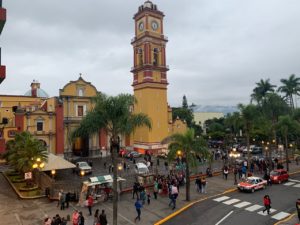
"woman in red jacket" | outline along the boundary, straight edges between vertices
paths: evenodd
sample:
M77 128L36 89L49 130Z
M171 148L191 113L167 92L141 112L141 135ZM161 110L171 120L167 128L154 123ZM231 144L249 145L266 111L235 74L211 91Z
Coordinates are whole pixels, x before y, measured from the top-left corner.
M263 211L263 214L266 210L268 214L270 213L271 203L271 201L269 195L265 195L263 201L265 208Z

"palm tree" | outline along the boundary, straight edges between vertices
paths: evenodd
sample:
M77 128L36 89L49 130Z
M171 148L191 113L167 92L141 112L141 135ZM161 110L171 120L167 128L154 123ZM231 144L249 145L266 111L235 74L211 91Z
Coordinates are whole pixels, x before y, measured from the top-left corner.
M267 93L271 93L275 91L274 88L277 86L270 83L270 79L266 79L266 80L261 79L259 83L258 81L256 84L257 86L253 89L253 93L251 95L251 100L255 100L259 105L263 102L265 98Z
M247 145L247 155L248 167L250 164L250 135L253 129L254 124L258 117L259 117L259 113L256 106L251 104L244 106L246 105L239 104L238 107L240 109L241 117L242 122L245 133Z
M113 171L113 224L117 225L117 203L118 199L117 186L117 152L119 148L119 135L128 135L132 133L137 127L146 126L150 129L151 127L151 122L150 118L146 115L141 113L136 114L132 114L131 109L136 102L134 96L126 94L121 94L115 97L108 97L102 94L100 94L93 99L95 104L92 110L88 112L86 116L82 121L79 128L74 131L73 137L88 136L95 133L100 131L101 129L105 129L110 137L111 141L112 157L112 162L115 169Z
M34 165L38 159L42 162L46 162L48 158L48 153L46 148L42 142L35 138L28 132L22 132L20 133L16 133L15 139L7 142L6 147L7 151L5 152L4 157L11 166L14 167L16 171L23 173L32 171Z
M293 74L287 79L282 79L280 80L283 85L278 88L278 92L279 91L283 93L284 93L288 103L293 110L295 108L294 104L293 95L299 95L300 87L300 79L299 77L295 77L295 74Z
M182 151L182 155L184 159L185 165L186 187L186 201L190 201L190 168L195 167L197 166L198 158L197 160L197 155L203 155L201 156L207 159L210 159L210 154L206 146L206 142L205 141L202 137L198 138L195 138L195 134L193 129L189 129L183 134L174 134L169 137L168 136L168 141L170 141L170 143L168 147L169 151L168 156L169 161L173 161L177 156L178 158L178 151Z
M294 131L299 131L300 129L300 124L296 121L292 119L290 115L283 115L285 116L280 116L279 119L277 126L277 128L280 132L284 139L285 149L286 163L287 171L289 171L289 167L288 148L288 136L289 132Z

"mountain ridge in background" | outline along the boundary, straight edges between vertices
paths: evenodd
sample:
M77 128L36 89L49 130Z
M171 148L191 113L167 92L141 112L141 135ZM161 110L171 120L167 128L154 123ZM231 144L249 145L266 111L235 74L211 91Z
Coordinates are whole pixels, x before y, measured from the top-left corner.
M194 112L220 112L226 115L229 113L237 112L239 111L237 107L235 106L229 106L211 105L194 105L190 107L193 111Z

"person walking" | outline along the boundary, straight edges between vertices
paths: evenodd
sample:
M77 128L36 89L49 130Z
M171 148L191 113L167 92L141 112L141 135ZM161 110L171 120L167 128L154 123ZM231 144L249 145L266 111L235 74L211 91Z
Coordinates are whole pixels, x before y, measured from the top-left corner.
M100 225L107 225L108 224L105 212L105 210L103 209L101 214L100 215L99 219Z
M201 190L201 178L202 177L198 176L195 181L196 188L198 193L199 193L203 192Z
M201 191L202 189L201 193L206 193L206 188L207 182L205 178L204 176L201 182Z
M83 215L82 216L82 212L79 212L78 223L78 225L84 225L85 223L85 219Z
M150 205L151 197L151 195L149 191L147 191L147 204Z
M136 181L133 186L133 193L132 198L133 200L135 195L136 195L138 200L139 198L139 193L138 195L139 189L139 185Z
M80 225L78 224L79 220L79 215L78 210L75 210L72 215L72 221L73 225Z
M67 194L62 191L61 194L59 202L60 200L60 209L62 210L66 209L65 208L66 195Z
M92 214L93 199L94 198L90 195L89 195L87 200L87 204L89 212L90 217Z
M137 212L137 217L135 219L135 223L137 220L137 218L140 222L141 218L141 211L142 205L138 199L137 199L135 203L135 207Z
M299 221L300 223L300 198L299 198L296 203L296 207Z
M226 165L224 168L224 172L223 170L225 180L227 180L229 171L228 172L228 168Z
M157 199L158 189L158 182L159 181L155 180L153 190L153 194L155 199Z
M94 216L94 224L92 225L98 225L99 223L99 209L96 209Z
M263 199L263 201L265 208L263 211L263 214L266 210L269 215L270 213L271 204L271 200L269 196L270 195L265 195Z
M65 196L66 209L67 208L69 208L70 194L70 192L68 191Z

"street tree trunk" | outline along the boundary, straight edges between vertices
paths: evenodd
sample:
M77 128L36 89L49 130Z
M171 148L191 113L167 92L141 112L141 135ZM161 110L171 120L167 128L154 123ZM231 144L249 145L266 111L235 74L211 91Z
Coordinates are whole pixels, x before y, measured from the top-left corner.
M112 152L111 152L113 168L113 225L118 225L117 221L118 217L118 201L117 182L118 168L117 161L117 157L118 141L113 139L112 142Z
M287 134L285 134L285 148L286 162L286 168L288 172L289 170L289 164L288 149L288 141Z
M186 162L186 201L190 201L190 175L189 166L188 162Z

